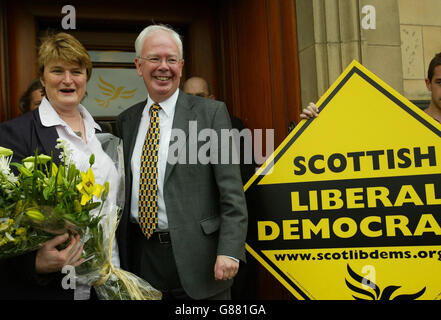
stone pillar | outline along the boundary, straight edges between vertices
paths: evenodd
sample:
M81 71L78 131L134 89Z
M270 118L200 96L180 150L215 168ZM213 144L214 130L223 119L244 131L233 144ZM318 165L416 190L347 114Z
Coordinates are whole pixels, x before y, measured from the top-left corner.
M429 64L432 59L437 53L441 52L441 21L439 15L441 11L441 1L437 0L398 0L401 29L404 93L407 98L421 102L426 99L426 105L428 105L431 99L431 93L427 90L424 79L427 77L427 72Z
M401 54L400 26L397 0L296 0L297 23L302 106L306 106L310 102L316 102L319 98L331 85L353 59L361 63L395 89L401 93L403 89L403 82ZM362 9L366 4L375 7L376 17L376 29L363 30L361 22L363 18Z

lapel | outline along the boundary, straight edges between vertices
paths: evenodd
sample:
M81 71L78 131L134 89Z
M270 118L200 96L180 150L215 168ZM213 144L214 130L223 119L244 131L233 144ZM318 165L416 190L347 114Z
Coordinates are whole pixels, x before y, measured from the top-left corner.
M60 161L60 149L54 148L57 144L57 140L59 137L55 127L46 127L42 125L38 110L37 108L33 113L33 118L34 118L36 134L37 136L36 147L41 146L43 150L38 150L38 153L41 154L51 155L52 151L53 162L59 165Z
M173 121L172 130L177 129L181 130L185 133L186 141L186 147L190 143L188 142L189 128L189 122L196 119L196 115L192 109L193 105L189 97L191 97L180 90L177 102L176 104L174 117ZM165 185L173 170L176 164L171 164L167 161L164 181L164 185ZM186 158L188 159L189 154ZM170 142L169 146L171 144L171 140ZM182 150L179 151L182 152Z

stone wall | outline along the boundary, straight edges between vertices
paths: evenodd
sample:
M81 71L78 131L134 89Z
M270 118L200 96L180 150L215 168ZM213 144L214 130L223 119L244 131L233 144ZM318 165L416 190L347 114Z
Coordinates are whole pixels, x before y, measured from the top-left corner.
M404 93L400 31L400 21L398 0L296 0L297 27L299 47L299 58L301 83L302 107L306 106L310 102L316 102L319 98L331 85L353 59L361 63L400 93ZM361 10L366 5L374 6L376 13L376 28L366 30L362 28L361 21L363 17Z
M401 46L403 77L404 94L408 99L415 100L430 100L430 93L426 88L424 80L427 76L428 65L435 54L441 51L441 21L440 17L441 9L441 0L398 0L401 38Z

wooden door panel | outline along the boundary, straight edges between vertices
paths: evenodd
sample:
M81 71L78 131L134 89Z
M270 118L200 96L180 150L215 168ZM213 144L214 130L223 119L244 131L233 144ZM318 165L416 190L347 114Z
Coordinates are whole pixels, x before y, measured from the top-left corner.
M226 0L222 8L222 15L223 19L221 25L223 46L224 76L224 86L225 100L232 105L233 114L240 117L250 129L275 129L275 148L279 145L288 134L288 126L291 121L298 121L301 108L300 103L300 90L297 54L297 40L295 26L295 2L291 0ZM285 288L263 267L257 264L257 299L294 299L293 295ZM256 223L253 219L253 213L249 211L249 223Z
M232 104L233 113L242 118L249 128L275 128L275 146L278 146L288 133L288 125L290 121L298 121L301 108L300 103L300 90L298 70L297 47L297 41L295 25L295 1L279 0L230 0L225 2L223 9L223 22L221 27L223 33L225 80L225 99ZM229 86L228 80L232 82Z
M155 1L131 0L129 5L121 1L105 0L89 1L73 0L68 3L76 8L76 30L69 30L65 31L79 38L87 49L109 48L126 50L133 48L136 36L143 28L152 23L164 23L172 26L185 34L184 41L184 55L191 63L185 64L183 82L187 77L198 74L205 77L211 84L215 93L219 93L219 78L218 71L221 67L217 62L217 46L215 9L217 5L217 0L208 1L200 0L192 1L192 5L185 1L171 0L159 2ZM5 72L8 78L9 87L6 92L10 106L0 105L5 120L16 117L20 114L18 103L19 97L26 89L31 80L37 76L36 67L37 50L39 42L38 36L44 35L47 30L53 31L63 31L61 25L63 4L48 0L33 1L29 0L7 1L6 12L6 23L8 32L6 36L8 65L2 63L2 68L8 68ZM9 108L11 112L5 113Z

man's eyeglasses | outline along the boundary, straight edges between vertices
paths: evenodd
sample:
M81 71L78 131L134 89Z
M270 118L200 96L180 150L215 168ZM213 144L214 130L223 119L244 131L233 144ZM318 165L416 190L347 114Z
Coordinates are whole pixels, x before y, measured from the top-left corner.
M162 59L159 57L154 56L148 57L141 57L141 56L137 58L139 58L147 61L152 64L157 65L161 64L164 59ZM174 65L178 64L181 60L176 57L169 57L165 58L167 64L170 65Z

